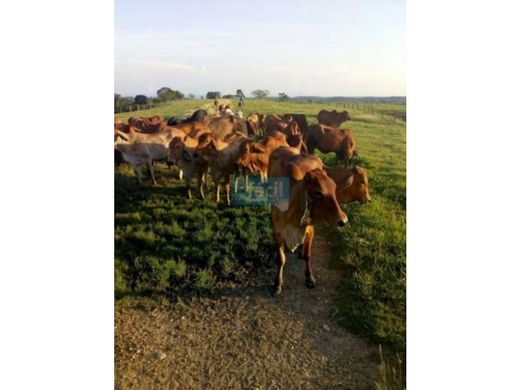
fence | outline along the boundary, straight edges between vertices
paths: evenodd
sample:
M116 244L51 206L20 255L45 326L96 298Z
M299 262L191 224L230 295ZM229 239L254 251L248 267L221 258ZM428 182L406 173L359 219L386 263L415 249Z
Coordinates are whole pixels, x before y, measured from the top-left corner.
M114 107L114 113L130 112L144 110L161 107L165 106L171 103L172 102L160 102L162 103L158 103L142 104L143 105L136 104L132 104L125 106L118 107Z

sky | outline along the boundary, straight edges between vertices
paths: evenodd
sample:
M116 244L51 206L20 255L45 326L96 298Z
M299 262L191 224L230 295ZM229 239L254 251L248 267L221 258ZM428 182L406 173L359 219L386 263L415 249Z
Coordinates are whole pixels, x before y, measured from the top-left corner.
M205 95L207 91L219 91L223 94L233 94L241 88L248 97L254 89L268 89L272 97L283 91L290 96L406 96L405 70L405 0L228 0L224 1L190 0L115 0L115 92L125 96L140 94L155 96L158 89L166 86L186 94Z

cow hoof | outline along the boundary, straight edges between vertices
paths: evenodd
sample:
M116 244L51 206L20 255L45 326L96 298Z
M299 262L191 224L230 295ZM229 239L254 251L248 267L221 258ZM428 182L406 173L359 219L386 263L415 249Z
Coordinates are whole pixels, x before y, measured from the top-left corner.
M307 280L306 283L306 287L310 289L315 288L315 281L311 280Z

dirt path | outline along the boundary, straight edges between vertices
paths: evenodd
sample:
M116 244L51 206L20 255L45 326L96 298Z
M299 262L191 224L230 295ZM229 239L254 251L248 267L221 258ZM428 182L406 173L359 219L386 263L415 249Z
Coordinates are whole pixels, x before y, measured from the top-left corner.
M285 273L285 285L281 297L273 298L269 290L274 274L274 261L271 273L254 276L248 284L222 292L217 298L195 298L191 301L166 304L148 310L135 307L118 307L115 314L116 389L372 389L377 371L377 349L336 325L332 319L332 302L335 285L341 276L339 272L329 269L326 264L327 246L324 238L316 237L313 256L314 272L319 286L311 291L304 286L304 263L294 256L288 256Z

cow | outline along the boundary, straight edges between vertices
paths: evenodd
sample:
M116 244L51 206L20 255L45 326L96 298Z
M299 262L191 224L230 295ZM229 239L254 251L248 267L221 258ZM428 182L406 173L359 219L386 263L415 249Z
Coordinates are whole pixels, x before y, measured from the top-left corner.
M128 124L136 128L143 133L156 133L160 131L166 124L163 118L159 116L154 116L149 118L138 117L136 118L132 117L128 119Z
M185 134L180 130L172 128L168 128L159 132L150 134L139 132L134 127L130 126L127 133L117 130L115 132L115 149L121 152L125 160L135 168L139 184L142 184L142 177L141 166L146 165L149 171L151 177L154 184L157 184L153 170L153 161L167 159L169 152L169 144L174 137L185 137Z
M333 127L340 128L341 124L351 119L347 111L339 112L335 110L332 111L322 110L318 114L317 118L319 123Z
M198 187L201 198L205 199L203 186L207 183L208 163L198 155L196 149L197 143L190 142L188 135L183 139L180 137L174 137L169 145L169 154L167 160L167 164L176 164L180 168L185 180L187 195L188 199L192 199L191 188L191 182L194 177L197 177L198 181Z
M324 153L334 152L336 155L336 165L338 161L345 161L348 163L351 161L355 151L356 143L351 129L339 129L324 125L317 124L310 126L304 137L305 142L309 153L312 154L316 148L317 149Z
M365 170L357 165L352 168L333 168L325 167L324 169L329 177L336 183L336 195L338 202L342 204L356 201L362 203L366 203L372 201L369 193L368 176Z
M297 122L300 129L302 133L306 132L309 126L308 127L308 122L306 116L303 114L286 113L281 117L286 121L288 121L293 120Z
M293 148L279 147L270 154L268 173L269 177L284 177L289 179L289 198L275 203L271 207L271 211L273 238L277 248L277 271L274 283L274 295L281 294L283 282L283 270L286 260L284 246L293 252L303 243L303 256L306 266L305 273L306 285L309 289L315 287L315 279L312 272L311 261L311 251L314 234L314 225L326 222L337 224L340 228L345 226L348 221L347 215L342 211L336 197L336 184L327 174L321 161L317 156L298 154Z
M224 139L227 135L239 132L245 135L247 134L247 130L245 124L243 120L233 115L227 115L225 116L208 116L205 122L207 126L216 137L220 139Z
M189 123L197 121L197 122L201 122L203 123L205 118L208 116L208 112L206 110L202 109L197 109L192 115L185 119L180 122L181 123Z
M281 132L277 131L271 131L259 142L255 142L251 140L244 142L241 146L239 157L238 164L252 172L259 172L262 181L266 180L268 176L267 174L268 168L269 156L272 151L280 146L293 147L298 153L308 153L301 134L292 135L288 136Z
M198 138L201 134L210 132L210 129L203 123L197 121L193 121L193 122L184 123L180 123L174 126L171 127L178 130L179 130L185 133L189 137L198 139Z
M258 172L262 181L266 181L268 168L269 158L271 151L281 146L290 146L287 142L287 137L282 132L273 132L269 135L265 136L261 142L255 142L252 140L247 140L240 145L238 163L241 167L245 168L254 173Z
M199 155L210 165L210 173L215 184L215 199L218 204L220 201L220 184L222 180L224 181L226 196L226 205L230 207L230 178L233 173L238 178L239 170L238 162L240 148L242 143L249 139L240 133L230 134L224 139L219 139L213 134L207 133L200 136L198 145L194 156L196 159Z

